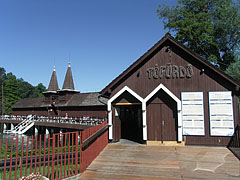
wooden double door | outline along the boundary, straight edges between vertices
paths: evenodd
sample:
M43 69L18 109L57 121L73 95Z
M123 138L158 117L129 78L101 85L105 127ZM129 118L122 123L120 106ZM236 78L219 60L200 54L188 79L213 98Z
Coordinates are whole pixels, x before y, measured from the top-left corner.
M151 99L150 100L147 105L147 131L148 137L147 139L151 141L177 141L177 103L169 96L165 93L163 92L159 92Z

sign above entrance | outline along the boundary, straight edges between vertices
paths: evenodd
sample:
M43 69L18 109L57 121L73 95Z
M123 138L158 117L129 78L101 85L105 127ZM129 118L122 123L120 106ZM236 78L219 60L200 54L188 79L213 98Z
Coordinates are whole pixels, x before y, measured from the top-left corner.
M158 66L158 64L157 64L153 67L147 69L147 74L149 79L161 79L165 77L168 79L181 78L190 78L192 77L194 73L193 74L193 69L191 64L187 64L187 66L186 67L174 65L170 63L169 63L164 66Z

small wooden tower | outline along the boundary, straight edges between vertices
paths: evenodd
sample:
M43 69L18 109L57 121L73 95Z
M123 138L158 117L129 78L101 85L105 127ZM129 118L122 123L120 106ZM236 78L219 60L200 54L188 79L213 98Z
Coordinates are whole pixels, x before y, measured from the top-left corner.
M71 69L71 64L72 63L68 62L68 66L64 81L63 86L61 90L58 90L59 96L59 100L62 102L67 102L75 93L79 93L79 91L76 91L74 87L74 83Z

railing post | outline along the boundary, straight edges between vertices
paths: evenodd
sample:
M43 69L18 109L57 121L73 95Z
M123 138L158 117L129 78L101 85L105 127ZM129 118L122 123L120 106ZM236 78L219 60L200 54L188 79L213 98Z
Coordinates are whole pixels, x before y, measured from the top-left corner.
M4 167L3 180L5 180L6 170L7 156L7 151L8 139L6 139L5 148L5 156Z
M32 159L33 155L33 144L34 142L33 137L32 135L31 146L31 155L30 168L30 175L32 172L32 161L33 157Z
M15 180L16 180L17 176L17 169L18 155L18 138L17 136L16 143L16 150L15 163ZM0 153L0 155L1 155L1 154Z
M39 137L39 172L41 175L41 148L42 150L41 143L41 134ZM45 159L45 156L44 157Z
M49 169L50 163L50 143L51 137L50 139L50 134L48 134L48 163L47 176L49 179L50 175Z
M34 172L36 175L37 167L37 149L38 151L37 146L37 139L38 139L36 135L35 138L35 167ZM40 148L40 147L39 146L39 148Z
M54 180L54 170L55 166L54 168L55 164L55 134L53 134L52 145L52 170L51 179Z
M9 180L11 180L12 164L12 160L13 150L13 138L11 138L11 149L10 162L9 176Z
M62 164L63 156L63 141L64 135L62 132L61 137L61 159L60 172L60 178L62 178L62 168L63 162Z
M25 172L25 176L27 176L27 171L28 159L28 155L29 141L29 135L27 138L27 142L26 155L26 159ZM21 166L20 173L20 177L22 177L22 172L23 162L23 158L24 144L24 137L22 137L22 145L21 160Z
M56 175L56 179L60 178L58 176L58 167L59 163L58 165L59 157L59 144L60 134L55 135L57 136L57 166Z
M45 176L45 158L46 152L45 154L46 146L46 134L44 134L44 154L43 167L43 176Z
M75 174L77 174L78 170L78 132L76 132L75 135Z

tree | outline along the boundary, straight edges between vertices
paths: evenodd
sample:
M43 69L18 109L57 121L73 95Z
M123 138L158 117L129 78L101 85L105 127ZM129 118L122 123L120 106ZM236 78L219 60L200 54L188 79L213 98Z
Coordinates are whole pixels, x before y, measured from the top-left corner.
M157 9L157 13L160 19L163 19L164 27L175 33L175 38L201 56L211 62L222 70L226 70L231 63L235 63L237 60L235 51L239 51L240 45L240 0L233 2L230 0L178 0L178 4L176 6L170 7L166 5L159 5L159 8Z
M18 99L19 101L18 90L18 82L16 78L17 77L12 74L13 73L8 73L6 76L6 78L4 82L4 88L5 102L5 106L6 112L7 114L11 114L12 112L12 108L11 110L12 105L14 105L17 101Z
M19 99L37 97L43 97L43 96L42 92L46 91L46 87L41 83L40 83L36 86L34 86L29 83L25 81L21 78L17 79L15 75L12 74L14 73L7 73L6 75L6 72L4 68L0 67L0 97L1 101L0 106L1 107L0 112L4 114L11 114L12 112L12 108L11 108ZM2 83L3 85L3 95L5 96L2 96ZM3 104L2 101L2 97L4 97L3 100Z
M0 114L3 114L4 112L4 101L3 90L2 92L3 88L3 83L5 79L6 75L6 72L4 68L0 67L0 101L1 99L0 106L0 111L1 113Z
M41 83L39 83L36 87L35 85L33 92L29 97L43 97L43 94L42 93L46 91L46 87Z
M232 77L240 82L240 53L239 51L239 55L235 55L238 57L239 57L239 59L237 59L234 63L230 64L230 65L226 70L225 72Z
M21 78L16 80L18 81L18 95L20 99L26 98L30 97L33 93L34 91L34 87L32 85L25 81Z

